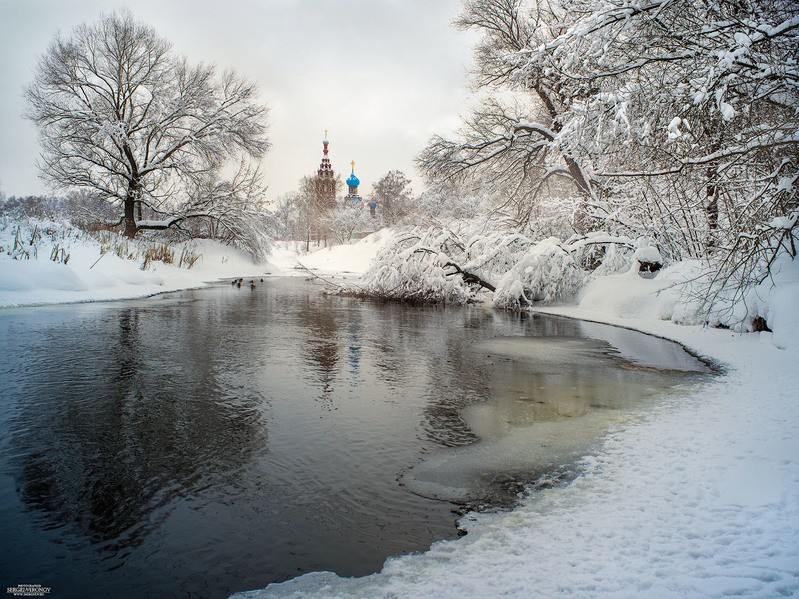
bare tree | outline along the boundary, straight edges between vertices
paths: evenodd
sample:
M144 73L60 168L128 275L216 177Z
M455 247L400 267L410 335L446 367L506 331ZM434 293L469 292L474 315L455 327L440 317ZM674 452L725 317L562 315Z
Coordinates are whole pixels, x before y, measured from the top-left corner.
M337 205L329 214L328 219L328 227L339 243L344 244L349 243L356 234L363 232L372 230L372 220L369 216L369 212L364 202L360 201L355 203L345 200L341 200Z
M299 218L306 242L306 249L309 249L311 240L315 239L318 244L327 243L328 239L332 237L333 233L330 228L331 216L336 207L335 199L341 190L343 184L339 175L331 180L332 189L328 191L323 190L317 175L304 176L299 183L298 193L295 197Z
M296 196L299 219L302 235L306 244L306 251L310 251L310 243L314 233L318 228L317 224L318 218L318 186L315 176L305 176L300 180L298 192Z
M274 218L275 232L275 236L280 239L287 240L296 240L304 237L301 227L299 206L301 202L297 191L292 191L283 194L277 198L276 204L272 211Z
M219 173L231 159L260 158L268 148L265 120L268 109L257 101L257 87L230 70L220 75L214 65L191 65L172 51L171 44L126 11L103 17L98 23L79 25L67 39L58 34L39 61L34 81L24 90L30 106L26 116L38 126L43 151L40 169L45 179L58 188L82 188L94 190L122 207L121 219L126 236L133 238L139 230L171 227L190 217L213 217L213 211L197 209L201 205L223 200L228 194L202 196L208 189L207 181L219 181ZM253 170L246 169L228 185L253 185ZM151 218L146 226L141 223L146 210Z
M298 188L281 196L275 212L280 228L279 234L287 239L301 240L305 241L306 251L310 250L310 245L313 238L319 243L330 235L330 217L335 208L329 205L329 197L321 195L317 175L303 176L298 183ZM340 176L334 179L334 190L340 189L341 185Z

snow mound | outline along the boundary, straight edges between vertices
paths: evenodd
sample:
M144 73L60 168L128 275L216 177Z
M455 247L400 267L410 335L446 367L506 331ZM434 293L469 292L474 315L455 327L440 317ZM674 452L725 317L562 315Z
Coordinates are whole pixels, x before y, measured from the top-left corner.
M590 281L581 291L578 297L578 303L583 310L624 318L632 318L666 320L687 324L697 324L701 322L701 317L695 313L698 307L685 303L685 282L700 275L703 265L697 261L679 263L662 269L655 278L642 278L633 268L621 274L597 277Z
M0 291L30 290L39 289L77 291L82 291L89 288L76 274L73 269L66 265L50 261L41 261L35 260L32 264L28 261L18 260L3 260L2 278L0 278Z

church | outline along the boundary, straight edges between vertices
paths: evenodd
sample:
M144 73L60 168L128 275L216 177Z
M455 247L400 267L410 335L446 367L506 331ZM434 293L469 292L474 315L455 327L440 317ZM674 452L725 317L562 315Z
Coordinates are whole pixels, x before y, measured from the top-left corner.
M325 211L334 209L336 205L336 200L335 177L329 157L329 143L326 129L323 141L323 155L317 174L315 181L315 189L318 206Z
M326 129L323 141L323 156L317 174L315 182L316 192L320 207L325 210L333 210L336 205L335 175L329 157L329 143L327 130ZM347 194L344 198L344 202L353 205L359 205L362 199L357 191L361 181L354 173L355 163L354 159L351 163L351 173L346 182L348 189ZM377 205L373 200L369 205L370 215L375 217Z

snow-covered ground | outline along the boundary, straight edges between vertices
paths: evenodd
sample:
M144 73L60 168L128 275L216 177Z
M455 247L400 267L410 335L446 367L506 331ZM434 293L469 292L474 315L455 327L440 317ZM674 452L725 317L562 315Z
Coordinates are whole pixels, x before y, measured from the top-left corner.
M647 281L632 273L594 280L585 290L578 305L546 309L553 313L629 327L672 339L724 366L725 373L700 388L683 389L646 416L615 429L595 453L581 460L582 474L568 486L533 493L511 512L469 516L465 523L470 533L459 540L436 543L427 553L390 559L380 573L357 579L342 579L330 573L314 573L263 590L237 594L236 598L289 597L645 597L799 596L799 403L799 264L786 264L776 286L760 290L761 312L768 314L774 333L744 333L676 324L685 308L669 281L677 269ZM107 253L101 259L97 245L72 240L68 265L52 262L41 252L38 260L14 260L0 253L0 306L130 298L201 285L223 278L312 273L346 277L362 273L385 239L380 235L352 244L301 255L293 244L277 244L269 264L254 264L244 253L211 243L193 246L203 257L189 270L161 264L142 272L138 264Z
M376 255L390 235L389 231L383 230L372 234L352 244L346 245L335 245L314 250L308 253L304 253L305 244L301 242L277 242L270 261L284 274L292 274L298 271L302 274L310 273L324 277L349 278L362 275L367 269Z

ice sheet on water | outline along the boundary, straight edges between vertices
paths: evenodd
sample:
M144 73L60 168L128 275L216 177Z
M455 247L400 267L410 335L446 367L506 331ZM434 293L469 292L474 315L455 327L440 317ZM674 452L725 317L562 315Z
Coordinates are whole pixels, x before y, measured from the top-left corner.
M631 331L597 326L588 328L593 337L603 334L606 339L563 337L503 337L486 340L474 346L473 351L484 357L491 396L484 402L468 406L461 415L468 427L481 439L473 445L443 450L432 454L404 474L402 481L414 492L424 496L459 502L490 502L494 504L512 502L519 487L586 454L594 443L613 425L629 418L642 401L669 388L682 379L675 377L675 371L707 371L704 365L677 344Z
M694 372L709 372L707 366L677 343L649 335L644 335L637 331L595 323L583 321L580 324L582 330L587 336L607 342L619 356L635 365L667 370L676 370Z

